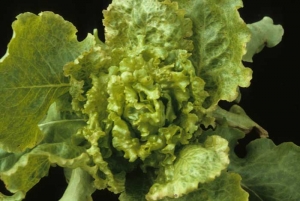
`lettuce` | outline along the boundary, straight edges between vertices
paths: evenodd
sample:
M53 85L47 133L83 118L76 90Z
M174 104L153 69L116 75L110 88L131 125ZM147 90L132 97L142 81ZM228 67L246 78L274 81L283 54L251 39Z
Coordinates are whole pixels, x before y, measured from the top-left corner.
M29 190L48 174L51 165L63 167L68 187L60 200L92 200L92 194L97 190L107 189L118 195L121 201L150 200L235 200L239 201L256 199L267 200L300 199L296 191L299 181L289 186L290 172L299 172L293 161L299 159L299 147L291 143L275 146L268 138L268 132L250 118L243 109L235 105L228 111L218 106L221 100L230 102L237 101L240 97L239 87L249 87L253 70L244 66L241 60L252 61L252 56L262 50L264 46L273 47L279 43L283 34L282 27L266 17L262 21L248 25L239 17L238 9L243 6L240 0L209 1L197 0L188 1L178 0L114 0L104 12L105 42L99 39L96 30L79 43L76 37L76 28L61 17L51 12L43 12L38 15L27 13L19 14L13 25L14 34L8 46L7 52L0 60L0 176L11 196L0 193L0 200L23 200ZM242 159L235 155L234 148L238 140L245 137L255 127L262 138L248 145L249 155ZM280 160L280 166L274 165L275 157Z

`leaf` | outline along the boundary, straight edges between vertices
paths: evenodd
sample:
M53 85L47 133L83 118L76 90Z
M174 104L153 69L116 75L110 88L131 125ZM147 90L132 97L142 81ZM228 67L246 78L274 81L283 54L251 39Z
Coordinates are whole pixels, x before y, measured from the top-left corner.
M186 198L183 200L190 201L194 200L196 201L200 200L221 201L248 201L248 197L249 197L248 193L242 189L240 184L241 180L241 177L237 174L233 173L223 172L220 177L217 177L214 181L204 184L199 185L199 189L196 191L189 194L182 198ZM179 198L178 201L182 201Z
M270 140L265 138L261 138L251 142L246 146L247 154L245 158L238 160L232 161L229 167L229 170L240 174L242 178L242 185L244 189L261 200L273 201L290 200L300 200L300 194L299 190L300 182L300 147L291 142L283 143L277 146Z
M108 98L107 112L109 112L108 119L113 122L112 134L113 138L113 145L116 149L125 153L124 157L134 162L137 158L145 159L154 151L164 148L164 138L173 145L179 144L187 144L189 139L191 139L194 133L199 127L199 123L202 119L200 115L202 111L201 105L207 94L203 89L204 83L201 79L195 76L193 67L188 59L189 55L186 51L179 50L172 52L172 63L166 66L156 58L146 61L142 55L128 57L122 60L114 74L109 77L107 86ZM164 135L172 132L167 131L172 130L175 126L180 134L173 137Z
M166 197L175 198L180 197L197 189L199 183L202 184L213 180L220 175L222 170L226 168L229 163L228 152L228 144L226 140L216 135L207 138L203 145L187 145L180 151L179 156L176 160L172 169L173 171L164 172L158 175L157 179L150 189L146 196L146 200L158 200Z
M19 191L25 193L32 188L35 184L39 182L41 178L48 175L49 167L50 169L50 164L48 160L48 157L44 155L26 154L20 158L20 159L12 168L7 171L3 172L0 173L1 178L4 182L6 186L6 187L10 192L15 193Z
M223 122L223 119L226 118L227 123L232 127L238 128L245 132L246 134L249 133L254 127L258 132L261 138L262 137L268 137L268 132L250 118L241 107L237 105L233 105L230 109L231 110L227 111L223 109L218 106L212 113L212 115L216 120L216 121L220 123Z
M73 62L71 62L64 66L64 73L71 77L71 82L82 82L82 87L75 93L71 92L73 109L88 117L87 123L77 134L84 137L87 142L89 143L86 151L89 156L93 160L92 167L87 168L88 173L92 176L94 180L93 184L95 188L101 190L106 188L115 193L119 193L124 190L125 174L123 167L119 167L115 169L111 167L111 163L115 163L114 159L110 160L112 156L111 136L109 134L112 125L107 119L108 114L107 109L108 98L107 89L107 83L109 78L116 67L109 68L112 60L109 49L106 53L102 47L97 46L79 57ZM117 162L121 162L124 158L123 157Z
M0 200L3 201L19 201L25 198L25 194L21 192L17 192L17 193L10 196L4 195L0 192Z
M288 143L283 143L277 146L269 139L265 138L260 138L249 143L246 148L247 154L245 158L240 158L235 154L234 149L237 144L239 139L243 138L246 135L238 129L229 127L226 121L219 125L217 125L216 130L209 130L204 132L200 137L199 141L204 141L208 135L219 135L224 138L229 142L230 152L230 163L228 167L228 171L238 173L242 178L241 186L250 194L250 200L264 200L268 201L291 200L300 200L300 194L298 190L300 183L299 173L300 169L299 165L300 159L300 147L290 142Z
M8 50L6 54L0 61L0 125L0 147L11 152L18 152L23 151L27 148L31 148L41 141L42 136L37 124L43 118L47 111L49 106L60 96L68 91L70 86L68 79L64 77L62 68L66 63L71 61L84 52L90 49L94 44L94 38L90 34L83 42L78 42L75 34L77 30L71 23L63 20L63 18L50 12L42 12L38 16L31 13L24 13L17 16L17 20L12 25L14 32L13 37L8 46Z
M91 82L95 82L95 79L101 77L101 81L99 82L103 82L103 86L106 82L107 84L107 79L102 71L107 71L108 67L112 64L112 59L110 54L111 52L97 46L93 48L89 51L81 55L74 61L67 63L64 67L64 74L70 77L71 88L70 89L70 93L72 97L72 106L73 110L77 111L81 111L86 114L87 112L81 110L85 110L83 105L87 102L88 96L87 91L91 89L94 84ZM94 99L101 97L104 99L106 90L102 90L100 94L96 97ZM100 70L102 73L98 75ZM91 76L95 77L92 80ZM106 101L100 101L103 102L108 102ZM90 108L91 106L87 107Z
M192 24L190 19L184 17L184 11L179 9L177 3L169 1L159 2L161 1L146 0L142 1L136 0L114 0L107 9L103 11L104 15L105 37L107 45L114 48L124 48L130 50L136 54L142 53L146 58L157 57L165 59L169 51L177 49L192 50L193 46L191 41L186 38L192 35Z
M26 192L32 188L43 177L47 175L51 164L57 164L63 167L72 167L85 166L85 163L88 159L86 154L83 154L85 149L74 144L74 136L79 128L84 126L86 124L81 121L73 121L79 119L62 119L61 112L57 110L56 103L53 103L49 109L46 118L39 125L45 137L41 143L41 144L30 150L28 149L22 153L8 153L0 149L0 160L1 164L0 169L0 176L9 191L13 192L15 197L20 192L24 193L25 197Z
M9 153L1 149L0 150L0 172L6 171L7 170L11 168L19 159L24 153Z
M59 111L59 110L57 102L54 102L49 108L46 116L44 120L38 124L38 125L40 129L43 133L43 139L40 144L47 143L56 143L67 142L72 144L76 138L76 134L79 129L86 125L86 120L81 118L79 118L75 115L69 114L63 114L67 112ZM80 136L76 139L79 140Z
M126 175L125 190L125 191L120 194L119 199L121 201L146 201L145 195L146 195L153 182L153 178L150 175L150 169L147 173L143 173L141 170L137 169L137 170L133 172Z
M236 99L238 95L237 87L249 87L252 76L252 70L243 66L241 61L243 53L245 55L245 47L250 38L250 33L246 25L240 17L237 9L242 7L242 0L226 0L222 1L214 0L209 1L203 0L192 0L188 1L184 0L177 0L179 7L187 11L185 16L191 19L193 23L193 34L191 38L193 40L194 48L191 59L196 70L196 75L202 78L206 82L205 89L210 95L206 100L204 104L205 108L214 108L220 100L232 101Z
M197 190L190 193L177 198L169 198L167 197L160 200L161 201L229 201L248 201L248 193L242 189L240 184L241 178L238 174L234 173L230 173L223 171L221 175L210 182L199 185ZM122 201L146 201L145 195L150 187L153 180L148 172L144 173L136 171L127 176L126 181L126 185L125 192L121 193L119 200Z
M71 145L67 143L53 143L51 144L42 144L33 149L29 152L24 154L20 157L11 165L9 169L6 169L0 172L1 181L2 179L6 186L6 187L10 192L15 193L21 192L26 194L26 192L32 188L35 184L39 182L41 178L47 175L51 164L57 164L62 167L76 168L77 167L86 167L86 162L89 160L86 153L84 153L84 149L77 146ZM11 163L8 157L0 159L3 164Z
M245 133L239 129L238 128L230 127L230 125L227 121L226 117L225 117L221 120L223 121L218 122L217 126L213 129L209 129L203 132L198 138L199 142L205 142L208 136L218 135L227 140L229 145L230 151L229 149L230 155L230 160L231 162L233 158L231 157L237 157L234 153L234 149L237 144L238 144L238 140L243 138L245 137Z
M229 201L227 200L234 201L248 201L248 193L242 189L240 184L241 180L241 178L238 174L232 173L223 172L221 175L211 182L199 185L199 188L195 191L188 194L182 197L175 199L168 198L164 199L161 200L164 201L172 201L170 200L177 201Z
M86 151L89 156L93 161L92 167L88 168L87 169L90 175L95 179L94 184L95 188L101 190L106 188L110 191L115 193L119 193L123 191L124 191L125 177L125 173L122 168L120 172L113 172L110 165L105 159L103 156L102 151L101 153L100 149L104 150L98 145L101 143L102 139L105 135L105 134L101 129L95 130L91 129L90 130L88 126L81 131L85 138L89 141L91 145Z
M63 167L76 167L81 166L86 167L85 162L88 160L87 155L83 153L85 149L83 147L75 146L79 143L75 141L75 135L78 129L86 124L82 120L76 121L80 119L71 119L67 120L62 118L61 116L63 112L59 111L55 101L50 107L44 120L38 125L45 136L41 144L30 150L28 149L22 153L8 153L0 149L0 176L6 185L9 191L16 193L12 196L8 196L4 199L14 199L14 197L18 197L20 193L25 196L26 192L32 188L43 177L47 175L51 164L57 164Z
M276 46L282 39L282 38L284 31L281 25L274 25L272 19L268 17L264 17L263 19L257 22L251 24L247 24L247 25L251 32L251 39L247 44L247 51L245 55L243 56L243 60L249 62L253 62L252 58L254 54L258 53L263 50L264 47L266 46L270 48Z

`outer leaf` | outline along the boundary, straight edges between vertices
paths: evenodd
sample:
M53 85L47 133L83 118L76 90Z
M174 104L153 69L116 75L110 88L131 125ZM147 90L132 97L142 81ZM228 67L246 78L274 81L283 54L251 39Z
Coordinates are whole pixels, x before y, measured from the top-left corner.
M0 150L0 172L6 171L7 170L11 168L19 159L24 153L9 153L1 149Z
M44 137L43 141L40 143L55 143L68 142L72 144L73 143L77 143L79 142L74 142L75 140L77 131L81 128L86 125L86 120L83 119L71 114L65 114L65 112L60 112L56 102L54 102L50 107L44 120L38 124L39 127L43 133Z
M192 58L193 63L196 69L196 74L206 81L205 90L209 92L210 97L207 98L204 106L208 108L216 106L219 100L233 101L237 98L238 94L237 90L238 86L245 87L249 87L252 76L252 70L244 67L241 62L242 56L245 52L245 47L250 38L250 34L246 25L240 17L237 9L242 7L242 0L225 0L221 1L217 0L192 0L188 1L184 0L177 0L179 7L185 9L187 18L188 16L193 22L193 34L192 39L194 44L194 48Z
M262 138L251 142L247 147L247 154L245 158L240 158L236 156L234 149L237 144L237 140L242 138L246 135L241 131L237 129L228 127L227 123L223 121L222 125L218 125L215 131L211 130L204 132L200 140L203 141L208 136L217 134L229 141L230 153L230 163L228 167L229 171L240 174L242 178L242 186L250 195L250 200L265 200L269 201L290 200L300 200L300 193L297 191L300 184L298 176L300 171L299 165L300 161L300 147L299 147L292 143L284 143L277 146L270 140L266 138Z
M220 177L217 177L214 181L204 184L200 185L198 190L187 195L182 198L186 198L182 201L203 201L237 201L248 201L248 197L249 197L248 193L242 189L240 184L241 180L241 178L238 174L232 173L223 172ZM179 198L178 201L181 201Z
M263 19L259 21L252 24L247 24L248 27L251 31L251 35L252 35L251 39L247 44L247 51L245 55L243 56L243 60L248 62L252 62L252 58L255 54L260 52L265 46L269 47L273 47L275 46L281 41L284 31L281 25L274 25L272 19L268 17L264 17Z
M57 164L63 167L72 167L85 166L85 163L88 159L87 155L82 153L84 152L84 148L73 145L74 142L78 144L78 140L74 140L74 136L79 128L86 124L81 120L75 119L64 120L61 116L63 113L57 110L56 103L53 103L49 109L46 117L43 122L38 125L40 127L45 137L41 145L38 146L31 150L28 150L22 153L8 153L2 150L0 153L0 177L5 183L8 189L15 194L12 196L6 196L4 200L12 200L21 195L25 196L26 192L43 177L48 174L50 164Z
M15 193L19 191L25 193L32 188L35 184L39 182L41 178L47 175L50 167L50 164L48 160L48 157L44 155L39 155L25 154L27 155L23 155L20 159L12 168L5 172L1 172L0 175L6 186L6 187L10 192Z
M226 140L216 135L208 137L203 146L199 145L188 145L183 148L180 152L179 156L176 160L174 166L173 172L168 172L168 175L158 175L157 182L153 184L146 196L146 200L158 200L167 197L176 198L196 190L199 183L205 183L213 180L220 175L222 170L226 168L229 163L228 152L228 144Z
M16 193L13 197L8 197L5 199L11 199L21 192L25 195L27 191L43 177L48 174L50 164L57 164L63 167L72 167L85 166L85 163L88 159L86 154L81 154L84 152L84 148L80 147L74 145L72 139L79 128L85 125L82 121L73 121L78 119L63 120L61 116L61 112L57 110L56 103L52 104L44 121L39 125L45 137L41 144L31 150L21 153L7 153L2 151L0 155L1 166L0 171L0 177L5 183L7 187L11 192Z
M281 144L277 146L269 139L262 138L251 142L247 147L247 154L245 158L238 160L232 161L228 170L238 173L242 176L242 186L251 194L253 198L256 197L256 200L278 201L287 200L300 200L300 194L299 190L300 182L300 147L290 142Z
M208 130L203 132L201 136L199 136L199 141L201 142L205 142L206 138L209 136L218 135L227 140L229 144L230 152L230 162L232 162L233 157L237 157L234 153L234 149L237 144L238 144L238 140L243 138L245 137L245 133L239 129L231 127L230 128L230 124L227 121L225 116L222 121L219 122L214 130L212 129L208 129Z
M210 182L199 185L197 190L193 191L188 194L178 198L164 198L159 201L230 201L248 201L248 194L242 189L240 184L241 178L238 174L230 173L223 171L221 175ZM120 201L146 201L145 195L150 187L153 179L150 176L149 172L145 173L134 172L126 178L126 187L125 192L122 193L119 198Z
M81 162L83 167L85 160L86 162L87 156L83 154L83 149L75 146L72 146L66 143L57 143L55 144L43 144L36 147L36 148L20 157L19 159L11 168L0 173L1 180L3 180L8 190L14 193L20 191L25 193L35 185L42 177L47 176L50 165L54 163L59 165L63 167L69 167L78 166ZM5 159L1 159L3 163L8 163L11 161L5 161Z
M61 17L50 12L43 12L37 16L31 13L26 13L19 15L13 25L14 34L12 39L8 46L8 50L5 56L1 59L0 68L0 147L9 151L22 151L27 148L35 146L41 139L41 133L37 125L39 121L43 118L50 104L58 97L68 91L70 85L68 80L63 75L62 67L68 62L73 60L83 52L89 50L94 43L94 38L90 35L82 42L78 42L75 35L76 31L75 27L71 23L64 21Z
M0 194L0 200L3 201L19 201L25 198L25 194L21 192L19 192L11 196L7 196L2 194L1 192Z
M232 127L238 128L242 130L246 133L248 133L254 128L257 130L261 137L268 137L268 132L265 130L259 125L251 119L250 118L241 107L237 105L233 105L230 109L231 110L227 111L219 107L218 107L212 112L212 116L216 119L217 122L221 123L225 117L229 125Z

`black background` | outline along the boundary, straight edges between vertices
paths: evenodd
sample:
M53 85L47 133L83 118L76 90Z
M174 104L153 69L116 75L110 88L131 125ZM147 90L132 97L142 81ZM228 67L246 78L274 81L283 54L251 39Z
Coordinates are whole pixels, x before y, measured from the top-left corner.
M298 129L300 109L299 96L299 65L298 58L300 57L298 49L300 47L297 27L299 27L299 8L296 4L296 0L244 0L244 8L240 9L241 17L248 23L252 23L261 19L265 16L269 16L273 19L275 24L280 24L284 27L285 31L282 42L274 48L269 49L267 48L262 52L254 57L254 63L248 63L244 66L252 67L254 73L250 88L242 89L242 100L240 104L245 110L249 116L268 131L271 139L277 144L288 141L292 141L300 146L299 130ZM98 28L100 34L100 38L104 41L102 21L102 10L106 8L111 1L106 0L90 1L92 0L81 1L63 0L59 1L47 0L3 0L0 6L0 58L5 54L7 45L11 38L12 34L11 24L19 13L26 12L32 12L36 14L42 11L52 11L63 16L65 20L72 22L78 29L78 36L79 40L84 39L88 33L92 33L94 28ZM49 176L42 179L39 184L29 191L25 200L31 201L40 200L49 200L54 201L59 199L62 195L66 186L61 168L51 168ZM103 191L98 191L92 195L95 200L117 200L117 196ZM0 183L2 190L4 184Z

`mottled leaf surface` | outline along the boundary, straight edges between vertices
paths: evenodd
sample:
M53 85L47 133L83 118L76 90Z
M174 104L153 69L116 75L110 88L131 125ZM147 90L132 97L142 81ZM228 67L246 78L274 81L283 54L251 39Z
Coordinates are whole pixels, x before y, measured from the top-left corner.
M269 201L294 200L300 200L300 194L299 190L300 182L300 147L291 142L283 143L277 146L270 140L265 138L261 138L250 143L247 147L247 156L243 159L232 161L230 165L229 170L240 174L242 178L242 185L244 189L252 193L257 199Z
M208 183L200 184L197 190L190 193L181 197L175 198L169 198L167 197L160 200L162 201L223 201L248 201L249 196L247 192L242 189L240 182L241 182L241 178L238 174L230 173L223 171L221 175L214 180ZM130 174L126 181L126 187L125 192L122 193L119 198L120 201L146 201L145 195L153 180L150 175L139 172L134 173Z
M290 142L281 144L277 146L269 139L265 138L260 138L249 143L246 148L247 154L244 158L239 158L234 151L239 139L243 138L245 135L241 130L228 127L227 123L223 121L222 125L218 125L217 129L206 131L201 137L203 141L206 136L215 135L219 135L229 141L230 153L230 163L227 169L231 172L238 173L242 178L241 184L244 189L249 192L250 195L249 200L279 201L280 200L300 200L300 195L298 189L300 184L300 180L299 176L300 170L300 147Z
M159 174L157 179L150 189L146 196L146 200L159 200L166 197L175 198L183 196L183 195L191 192L197 190L198 186L204 183L209 182L213 180L220 175L222 170L226 168L229 163L228 154L228 142L224 139L216 135L207 138L203 145L190 145L186 146L183 150L181 150L177 159L174 164L173 172L169 171L164 174Z
M50 12L44 12L37 15L30 13L20 14L12 25L14 33L6 54L0 61L0 147L9 151L23 151L27 148L35 146L42 138L40 130L37 125L43 117L51 103L58 97L68 91L70 85L68 80L63 74L63 66L68 62L73 60L83 52L89 50L94 43L94 38L90 35L82 42L78 42L75 34L77 30L71 23L63 20L63 18Z
M243 53L245 54L245 47L250 38L250 33L246 25L240 17L237 9L242 7L242 0L226 0L222 1L216 0L209 1L203 0L192 0L188 1L184 0L178 0L179 8L186 10L186 16L190 18L193 22L193 34L191 38L193 41L194 46L192 59L197 75L206 81L205 90L209 92L209 96L204 104L204 106L208 108L213 107L221 100L232 101L238 97L237 87L249 87L252 76L252 70L244 67L241 61Z

